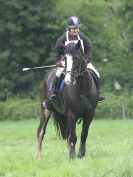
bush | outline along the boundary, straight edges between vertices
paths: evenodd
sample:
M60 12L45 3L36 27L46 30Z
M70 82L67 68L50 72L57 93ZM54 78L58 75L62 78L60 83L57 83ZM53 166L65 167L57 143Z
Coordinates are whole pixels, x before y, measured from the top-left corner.
M109 119L107 118L116 119L124 119L133 118L133 96L129 96L129 94L121 94L107 93L105 94L106 98L106 101L102 103L99 103L96 109L95 114L95 118L98 119ZM35 118L39 118L40 116L41 111L40 100L38 99L32 99L34 100L28 99L20 99L14 98L16 99L10 99L4 102L0 102L0 120L19 120Z
M129 98L129 94L118 95L117 93L117 95L112 93L107 93L105 94L106 98L106 101L104 103L98 104L95 114L95 117L98 118L111 118L115 119L120 118L126 119L127 118L133 118L133 96L130 96Z
M7 100L7 102L0 102L0 120L19 120L26 119L35 118L39 117L40 113L40 111L39 100L35 99L37 100L25 99L16 99L14 100Z

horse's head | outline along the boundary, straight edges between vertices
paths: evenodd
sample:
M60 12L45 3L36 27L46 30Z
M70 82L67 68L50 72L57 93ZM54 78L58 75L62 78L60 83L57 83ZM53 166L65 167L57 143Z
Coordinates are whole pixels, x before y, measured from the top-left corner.
M79 40L77 44L73 43L69 43L65 48L65 55L66 67L66 71L65 82L67 85L74 84L77 79L78 78L80 77L82 73L86 68L86 67L83 51L80 40Z

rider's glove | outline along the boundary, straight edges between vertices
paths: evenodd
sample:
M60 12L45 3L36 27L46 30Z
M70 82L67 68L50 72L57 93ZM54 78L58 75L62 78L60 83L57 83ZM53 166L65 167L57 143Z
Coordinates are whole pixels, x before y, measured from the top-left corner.
M60 61L56 63L56 67L64 67L61 61Z

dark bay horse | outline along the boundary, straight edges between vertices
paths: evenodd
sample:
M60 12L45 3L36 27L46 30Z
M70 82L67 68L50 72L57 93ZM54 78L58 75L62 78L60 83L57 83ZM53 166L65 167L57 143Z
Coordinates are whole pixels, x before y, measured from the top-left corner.
M68 44L65 48L65 52L64 53L66 70L65 73L65 85L62 91L58 95L60 101L56 102L49 100L49 96L50 92L49 90L50 84L55 76L56 69L51 70L50 72L46 74L43 84L42 109L42 117L37 132L37 147L36 158L39 159L41 158L42 141L44 137L46 131L46 127L49 119L52 112L54 119L58 132L62 138L67 140L69 155L70 159L75 157L75 146L77 141L76 130L76 123L80 120L82 120L82 128L80 144L79 151L77 156L81 158L81 157L85 156L86 148L86 140L88 133L89 127L94 115L94 111L97 105L98 99L98 93L96 85L92 76L90 72L86 67L85 60L80 40L77 44L73 43Z

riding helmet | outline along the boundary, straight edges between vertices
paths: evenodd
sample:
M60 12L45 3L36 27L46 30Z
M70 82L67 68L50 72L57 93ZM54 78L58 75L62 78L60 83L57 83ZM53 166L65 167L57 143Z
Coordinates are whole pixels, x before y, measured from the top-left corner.
M68 18L67 22L68 28L79 28L81 25L80 19L79 18L75 16L72 16Z

